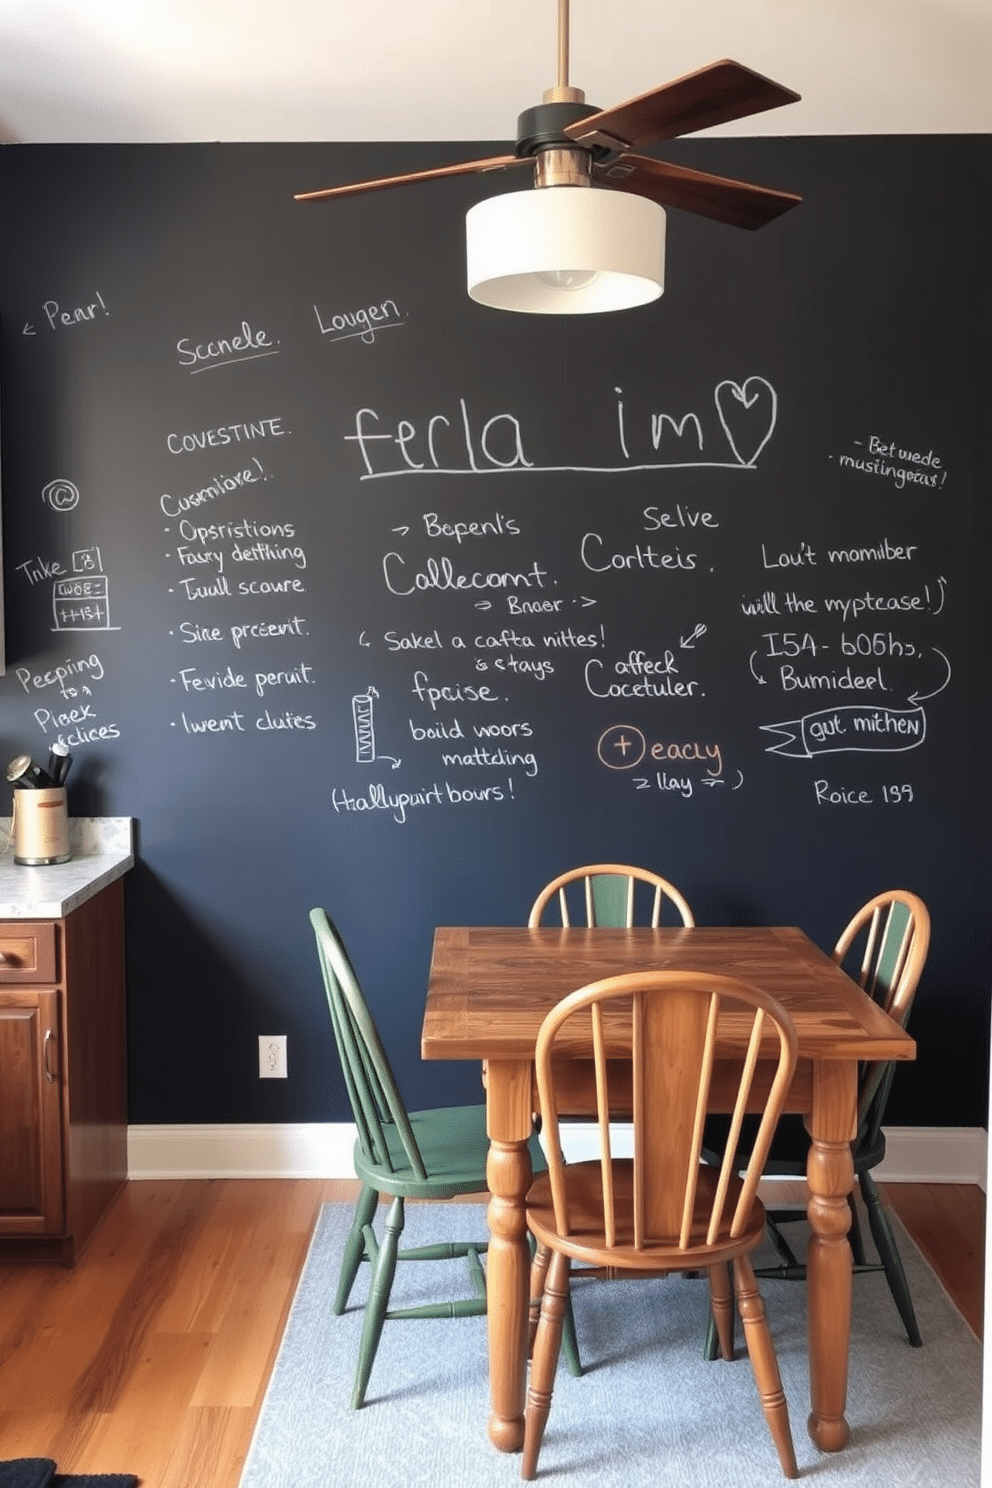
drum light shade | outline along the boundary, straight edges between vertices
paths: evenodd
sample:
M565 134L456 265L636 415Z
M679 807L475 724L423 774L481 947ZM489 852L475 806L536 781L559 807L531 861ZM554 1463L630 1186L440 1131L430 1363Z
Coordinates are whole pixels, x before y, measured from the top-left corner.
M658 298L663 292L666 215L661 205L634 194L582 186L558 186L513 192L485 200L469 209L466 219L467 271L468 293L473 300L499 309L551 314L583 314L613 311L645 304Z

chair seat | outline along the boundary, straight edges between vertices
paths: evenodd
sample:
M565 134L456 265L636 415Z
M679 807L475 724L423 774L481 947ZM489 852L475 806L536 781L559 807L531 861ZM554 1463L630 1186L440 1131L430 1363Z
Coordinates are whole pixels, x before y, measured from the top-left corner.
M486 1163L489 1145L486 1130L486 1110L484 1104L409 1112L409 1118L428 1176L425 1180L415 1172L396 1127L384 1123L383 1134L389 1153L389 1162L375 1162L356 1141L354 1152L354 1165L357 1176L380 1192L398 1196L437 1199L484 1191L486 1187Z
M353 1156L356 1175L380 1193L412 1198L441 1199L487 1191L486 1166L489 1147L484 1104L409 1112L409 1119L428 1174L428 1179L420 1178L412 1166L396 1127L384 1123L383 1134L389 1153L389 1162L376 1163L357 1141ZM533 1172L540 1173L546 1170L546 1160L536 1136L531 1138L529 1146Z
M724 1217L714 1243L705 1241L720 1174L704 1165L700 1168L689 1247L680 1247L677 1235L647 1239L641 1249L635 1248L632 1223L634 1163L629 1159L615 1159L612 1164L616 1199L616 1243L609 1247L611 1263L624 1269L650 1271L669 1269L673 1271L717 1265L760 1243L765 1227L765 1211L759 1200L754 1199L747 1224L740 1235L731 1240L730 1227L741 1184L740 1178L731 1177ZM538 1175L527 1198L528 1227L539 1242L568 1255L571 1259L590 1265L601 1263L607 1243L604 1229L602 1171L598 1160L566 1165L565 1174L571 1232L564 1238L556 1228L549 1174Z

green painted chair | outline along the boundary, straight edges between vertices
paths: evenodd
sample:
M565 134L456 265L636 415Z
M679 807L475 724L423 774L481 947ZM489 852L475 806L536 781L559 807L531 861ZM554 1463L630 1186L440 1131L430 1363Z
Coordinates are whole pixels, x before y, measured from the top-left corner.
M900 1026L905 1028L929 949L930 918L923 900L907 890L893 890L871 898L852 918L834 948L833 958ZM882 1123L896 1064L892 1061L863 1064L859 1069L857 1131L852 1147L854 1172L879 1260L870 1260L865 1250L854 1191L849 1196L851 1223L849 1234L855 1272L884 1272L910 1344L918 1348L922 1342L908 1283L895 1237L871 1171L884 1160L886 1145ZM785 1115L781 1121L763 1170L767 1176L805 1178L809 1139L799 1115ZM795 1280L805 1279L807 1269L783 1233L782 1225L807 1221L806 1208L767 1207L767 1234L777 1253L778 1263L757 1270L759 1276ZM724 1118L709 1118L703 1157L712 1164L721 1161ZM711 1322L706 1347L707 1357L716 1358L715 1330ZM738 1164L746 1159L746 1152L738 1151Z
M533 929L548 922L549 913L556 909L562 926L569 929L573 923L589 926L623 928L639 923L655 927L660 925L667 908L671 906L683 926L694 927L695 921L687 901L674 885L651 871L626 865L605 863L580 867L564 872L546 885L533 904L528 921Z
M487 1191L486 1166L488 1147L484 1104L408 1112L391 1070L388 1057L339 934L322 908L310 912L331 1019L357 1132L354 1154L355 1170L363 1185L345 1247L333 1308L335 1315L343 1314L363 1260L372 1266L351 1405L355 1410L363 1405L384 1322L391 1319L446 1318L480 1315L486 1312L485 1276L480 1256L487 1248L485 1241L447 1242L401 1251L406 1199L440 1200ZM398 1260L448 1259L466 1257L474 1293L468 1298L393 1309L388 1306ZM392 1195L380 1241L373 1226L382 1195ZM536 1137L530 1147L535 1174L547 1167ZM566 1345L570 1364L578 1372L573 1331Z

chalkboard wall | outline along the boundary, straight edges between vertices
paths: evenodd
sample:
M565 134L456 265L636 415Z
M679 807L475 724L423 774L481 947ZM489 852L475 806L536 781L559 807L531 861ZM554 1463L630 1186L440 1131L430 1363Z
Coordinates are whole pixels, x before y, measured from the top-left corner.
M65 739L72 751L70 812L134 816L140 864L127 880L131 1119L137 1123L323 1121L347 1118L306 911L323 903L343 929L411 1103L476 1097L478 1069L420 1063L419 1030L434 925L521 922L548 878L579 861L625 859L663 872L684 891L700 923L797 923L827 947L861 901L887 886L917 890L933 912L933 946L914 1014L919 1063L899 1072L889 1118L901 1125L984 1125L987 1107L990 966L988 722L989 554L988 434L992 157L988 137L680 141L670 157L804 194L804 205L754 235L671 212L666 293L656 305L615 315L554 319L475 307L464 294L464 210L500 184L458 179L330 204L294 204L292 192L486 153L473 145L18 146L0 150L3 479L7 671L0 683L0 742L8 757ZM290 1079L258 1081L257 1034L287 1033Z

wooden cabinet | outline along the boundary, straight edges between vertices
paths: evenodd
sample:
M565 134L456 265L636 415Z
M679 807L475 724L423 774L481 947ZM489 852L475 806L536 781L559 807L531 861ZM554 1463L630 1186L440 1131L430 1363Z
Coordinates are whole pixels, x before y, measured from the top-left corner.
M71 1265L128 1173L123 922L123 886L118 879L58 921L0 921L0 1259L48 1257Z

